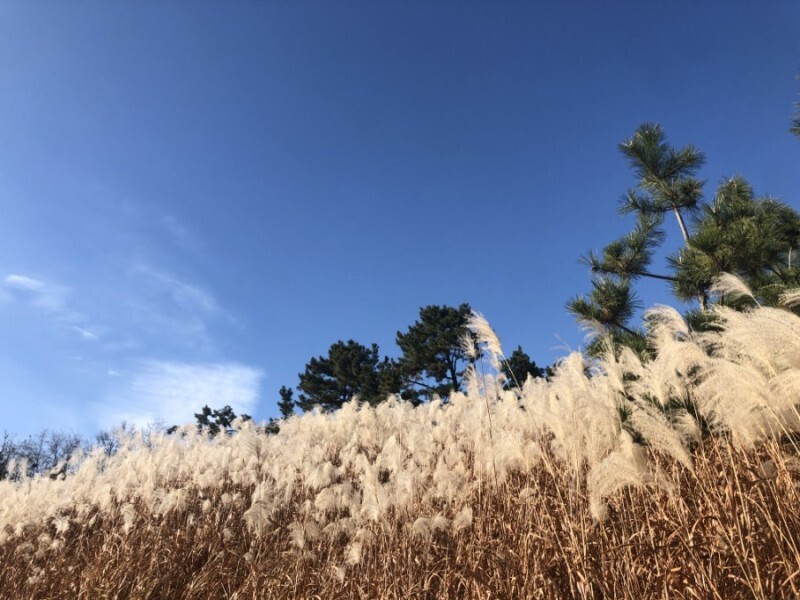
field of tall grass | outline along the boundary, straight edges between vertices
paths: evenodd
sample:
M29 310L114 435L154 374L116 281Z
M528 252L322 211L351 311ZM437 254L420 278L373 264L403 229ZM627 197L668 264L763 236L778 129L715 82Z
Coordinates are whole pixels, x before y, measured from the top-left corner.
M309 413L281 422L279 434L267 435L253 423L240 423L233 435L208 438L188 426L174 435L128 436L114 456L99 451L74 456L64 475L0 481L0 598L620 598L800 598L800 456L796 434L800 429L800 317L777 307L738 312L719 307L720 331L691 334L676 310L660 306L647 314L648 331L657 356L644 363L628 350L612 350L595 362L577 353L567 356L551 379L530 379L518 389L505 389L496 368L502 358L499 342L481 316L471 322L482 343L483 357L469 375L466 392L416 407L394 399L372 408L354 401L335 413Z

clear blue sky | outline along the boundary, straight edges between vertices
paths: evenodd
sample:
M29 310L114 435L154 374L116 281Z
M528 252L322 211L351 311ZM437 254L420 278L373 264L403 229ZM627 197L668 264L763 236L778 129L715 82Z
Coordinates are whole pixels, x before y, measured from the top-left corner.
M0 13L0 427L24 435L48 426L89 433L121 421L189 421L202 404L230 404L261 419L275 415L280 385L294 386L305 363L340 338L379 344L383 353L396 356L395 333L413 323L422 305L469 303L488 317L509 352L520 343L539 364L547 364L582 344L583 334L563 310L566 299L589 288L589 273L576 259L628 230L632 222L614 212L618 200L634 179L615 147L643 121L660 121L674 145L694 144L706 152L707 195L724 176L742 173L757 189L800 209L800 141L786 132L800 88L800 2L767 2L206 2L2 2ZM645 288L646 303L671 301L662 287ZM678 234L668 221L673 246Z

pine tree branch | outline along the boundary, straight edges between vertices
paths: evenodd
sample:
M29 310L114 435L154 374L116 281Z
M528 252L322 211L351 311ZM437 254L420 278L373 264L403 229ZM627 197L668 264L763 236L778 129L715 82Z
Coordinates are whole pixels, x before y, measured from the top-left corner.
M673 282L678 281L678 277L653 273L645 270L630 270L626 273L624 273L613 271L608 271L598 268L593 268L592 272L611 273L618 276L634 275L651 278L660 280Z
M432 391L436 392L438 391L436 387L432 386L421 381L416 379L407 379L408 383L410 383L414 385L418 385Z

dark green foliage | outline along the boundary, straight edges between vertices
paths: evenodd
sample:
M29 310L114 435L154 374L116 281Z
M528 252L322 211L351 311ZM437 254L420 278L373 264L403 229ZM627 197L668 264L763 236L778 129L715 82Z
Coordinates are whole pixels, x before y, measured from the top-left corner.
M294 410L296 403L293 397L293 390L283 385L279 391L280 399L278 402L278 407L281 414L281 418L270 418L268 422L264 425L264 433L272 435L277 434L280 430L280 423L284 420L294 415Z
M435 395L442 397L448 396L452 390L460 390L465 367L471 362L461 343L465 337L471 338L476 345L475 338L466 326L472 311L469 305L465 303L457 307L431 305L421 308L419 319L404 333L397 331L396 342L403 353L397 364L404 381L408 387L406 393L412 400L430 399Z
M265 433L270 434L277 434L280 429L279 425L282 420L291 417L294 413L295 401L293 397L293 390L285 386L282 386L279 391L280 399L278 402L278 407L281 414L281 418L270 418L269 422L265 425Z
M335 342L330 348L327 355L311 359L299 377L300 396L292 405L306 411L317 405L326 410L335 410L354 397L373 405L383 401L393 395L398 395L403 399L415 403L431 399L435 394L445 398L453 389L460 390L465 367L471 360L462 346L463 339L471 339L477 354L478 348L474 336L466 326L472 312L468 304L462 304L457 308L446 306L427 306L420 309L420 318L404 333L398 331L396 341L403 355L397 360L379 357L378 346L374 344L368 348L352 340ZM292 392L283 387L280 405L288 410Z
M402 353L398 360L387 358L379 359L378 346L374 344L368 348L352 340L335 342L330 348L327 355L311 359L299 377L299 398L293 401L291 389L282 388L279 406L284 417L290 415L295 406L306 412L316 406L326 410L336 410L356 396L362 401L375 405L394 395L416 404L437 396L445 398L454 390L461 390L465 368L474 360L463 346L466 339L473 345L475 357L480 355L475 335L466 326L473 312L467 303L456 307L431 305L420 309L419 319L404 332L397 332L396 341ZM545 373L519 347L509 360L519 382L523 382L529 373L536 378ZM278 421L269 425L277 432Z
M294 410L295 402L293 398L293 389L282 386L279 391L280 399L278 403L278 407L283 418L288 418L294 414Z
M299 374L299 387L300 393L296 405L306 412L317 405L326 410L337 409L357 395L363 401L374 405L386 399L381 385L379 352L377 344L373 344L368 348L352 340L346 342L340 341L333 344L325 357L312 358L306 366L304 372Z
M622 212L634 212L641 215L651 216L673 211L678 221L685 240L688 236L681 211L695 209L702 198L702 181L695 179L694 175L704 162L704 155L692 146L686 146L678 151L666 142L666 137L660 125L648 123L640 126L632 137L620 144L619 149L627 158L638 179L636 188L630 191L621 208Z
M664 242L665 235L661 227L665 213L671 212L675 215L684 241L688 244L688 233L683 212L695 212L702 197L702 182L693 176L704 162L704 154L690 145L677 150L668 144L662 128L656 124L644 124L638 128L632 137L620 144L619 149L628 160L637 178L636 187L628 191L619 209L622 213L636 213L637 221L633 231L606 246L600 256L591 253L581 260L592 268L592 290L589 294L576 297L567 303L567 309L581 322L609 336L613 343L630 346L643 357L647 355L647 343L642 331L630 325L630 321L641 307L631 287L631 282L640 277L646 277L674 281L674 276L653 273L650 269L653 253ZM588 349L591 355L601 354L604 348L593 342ZM698 296L705 306L705 292Z
M704 206L701 213L695 219L690 245L671 258L670 263L676 275L672 290L679 299L687 300L709 289L714 279L724 272L737 275L749 286L761 304L774 305L778 303L780 294L788 288L800 285L800 271L796 265L798 248L800 241L800 216L788 206L768 198L756 198L750 185L741 177L734 177L720 185L713 202ZM743 301L730 298L720 298L724 303L738 308ZM743 308L752 303L745 300Z
M201 413L195 413L198 430L207 432L213 437L222 431L227 432L231 429L233 421L238 417L231 407L227 405L220 409L212 409L207 405L202 408ZM242 414L241 418L246 421L251 419L250 415Z
M569 301L567 307L579 321L589 324L610 337L613 343L631 347L642 357L648 356L649 350L642 331L629 324L639 307L630 283L641 276L668 281L676 297L685 301L697 300L700 308L689 312L687 318L691 329L704 330L715 327L714 319L706 312L713 282L724 272L739 276L753 291L758 303L776 306L782 291L800 285L800 269L796 266L800 231L800 216L788 206L768 198L756 198L750 185L741 177L730 178L720 186L712 203L702 204L702 182L694 177L704 160L703 153L689 145L679 150L669 146L660 125L646 124L639 127L633 136L618 147L628 159L637 179L636 187L627 193L619 211L638 215L633 232L607 245L599 255L590 252L582 261L592 269L592 292ZM665 239L661 226L666 212L674 212L685 246L668 259L669 274L657 274L650 270L653 253ZM751 306L754 302L745 298L715 297L715 301L739 309ZM602 353L603 346L595 342L587 349L592 356ZM693 215L690 232L684 212Z
M641 305L635 294L631 289L630 282L627 278L615 279L606 277L592 279L592 290L588 296L578 296L568 303L567 307L579 320L599 324L608 329L633 333L626 325Z
M392 395L398 394L405 399L415 401L415 395L409 392L407 388L408 387L397 361L385 357L383 361L378 366L378 387L381 399L385 399Z
M545 374L545 370L538 367L534 361L523 350L521 346L518 346L507 359L503 360L502 371L506 378L505 389L518 388L522 386L529 376L535 378L543 377Z
M654 250L663 242L665 234L659 227L663 219L660 215L648 215L640 214L635 227L631 233L616 240L604 248L602 256L598 256L591 252L580 261L590 266L593 274L615 276L633 279L644 276L665 279L671 279L670 277L654 274L648 271Z

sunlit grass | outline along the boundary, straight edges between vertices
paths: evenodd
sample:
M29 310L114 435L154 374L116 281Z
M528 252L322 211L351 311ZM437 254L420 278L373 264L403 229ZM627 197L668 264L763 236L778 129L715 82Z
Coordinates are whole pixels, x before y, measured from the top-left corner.
M528 380L519 391L505 391L491 367L500 349L489 327L479 319L473 324L485 343L486 367L474 370L465 393L417 407L393 399L374 408L353 402L334 414L311 413L282 422L280 434L268 436L252 423L240 423L236 434L208 439L189 427L173 436L127 437L113 457L100 452L75 457L65 477L0 481L0 597L19 598L608 598L775 598L800 596L800 518L798 488L800 465L793 439L800 426L800 320L787 310L760 308L745 314L719 309L727 329L699 336L690 334L676 312L662 307L649 318L659 358L643 364L631 352L611 353L595 364L576 353L566 358L552 380Z

